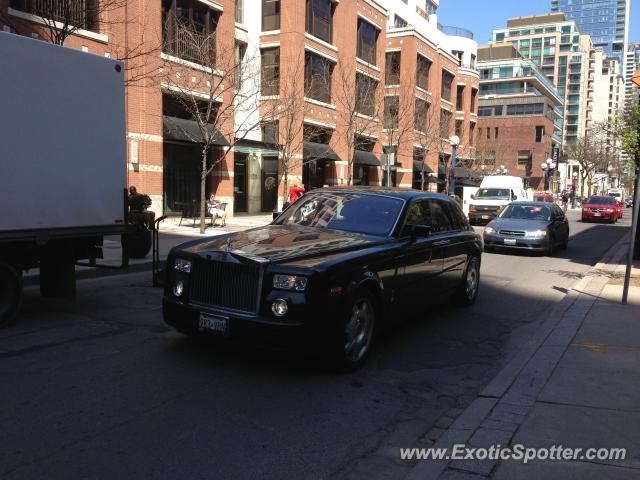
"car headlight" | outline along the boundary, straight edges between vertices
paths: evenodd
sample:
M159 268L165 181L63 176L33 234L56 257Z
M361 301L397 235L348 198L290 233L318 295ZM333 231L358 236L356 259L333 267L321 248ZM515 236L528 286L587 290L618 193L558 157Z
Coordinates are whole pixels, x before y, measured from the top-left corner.
M191 271L191 261L183 259L175 259L174 264L174 270L180 271L186 273L190 273Z
M277 289L290 290L300 291L304 291L307 285L308 280L306 277L287 275L276 274L273 278L273 287Z
M491 234L496 232L496 231L493 227L487 226L484 231L486 233L487 233Z
M471 213L475 213L477 209L476 208L475 206L471 205L469 208L469 212Z
M529 237L539 238L540 237L546 237L547 235L547 230L545 229L542 229L534 231L528 232L527 232L526 236Z

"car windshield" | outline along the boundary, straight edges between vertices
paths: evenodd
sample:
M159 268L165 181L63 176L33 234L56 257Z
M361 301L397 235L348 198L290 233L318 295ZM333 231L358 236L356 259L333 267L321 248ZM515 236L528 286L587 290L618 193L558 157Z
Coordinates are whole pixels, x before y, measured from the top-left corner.
M614 204L615 199L612 197L590 197L587 202L587 204L595 204L610 205Z
M482 188L478 190L475 196L476 199L497 200L510 200L510 189L490 188Z
M275 224L282 225L299 225L340 230L372 235L386 236L390 234L402 209L404 203L401 199L369 194L330 192L319 192L305 195L295 204L287 210L276 220Z
M543 202L545 201L545 197L541 195L536 195L535 197L534 195L534 200L538 202Z
M551 215L549 207L541 205L526 205L510 204L501 212L500 218L535 220L549 220Z

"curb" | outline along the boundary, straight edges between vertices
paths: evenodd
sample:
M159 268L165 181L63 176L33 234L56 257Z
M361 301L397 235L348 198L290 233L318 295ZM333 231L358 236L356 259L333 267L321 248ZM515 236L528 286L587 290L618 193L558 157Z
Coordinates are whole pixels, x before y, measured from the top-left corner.
M572 288L560 302L541 314L545 318L542 325L534 335L533 342L529 342L520 353L504 366L431 448L450 448L454 444L466 444L485 447L494 444L508 444L528 415L534 403L561 359L608 280L595 275L598 271L611 269L611 264L625 256L628 239L625 234L608 251ZM447 478L483 478L489 476L499 464L490 460L446 460L442 461L419 461L405 478L409 480L436 480L449 468Z

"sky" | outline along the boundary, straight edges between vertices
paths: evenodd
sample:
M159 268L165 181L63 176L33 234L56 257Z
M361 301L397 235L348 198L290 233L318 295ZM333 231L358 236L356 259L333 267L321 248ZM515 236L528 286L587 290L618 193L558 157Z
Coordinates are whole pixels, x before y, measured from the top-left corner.
M522 16L550 12L552 0L441 0L438 12L438 21L444 25L462 27L469 29L474 33L475 39L479 44L486 44L490 39L493 28L506 28L506 20L511 17ZM634 42L640 42L640 0L631 0L630 27L629 41Z

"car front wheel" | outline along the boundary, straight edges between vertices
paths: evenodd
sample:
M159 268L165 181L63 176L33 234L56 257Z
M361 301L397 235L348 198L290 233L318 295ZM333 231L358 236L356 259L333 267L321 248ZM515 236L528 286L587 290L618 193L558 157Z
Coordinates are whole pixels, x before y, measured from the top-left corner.
M331 345L332 365L340 371L349 372L360 368L364 363L370 351L372 344L377 314L376 302L373 296L366 290L359 290L354 296L344 317L338 326Z
M480 281L480 259L476 256L472 256L468 262L466 270L462 282L459 286L454 297L455 303L461 306L469 306L473 304L477 298Z

